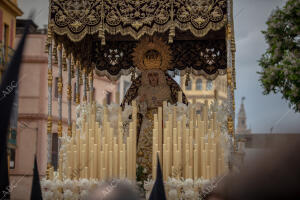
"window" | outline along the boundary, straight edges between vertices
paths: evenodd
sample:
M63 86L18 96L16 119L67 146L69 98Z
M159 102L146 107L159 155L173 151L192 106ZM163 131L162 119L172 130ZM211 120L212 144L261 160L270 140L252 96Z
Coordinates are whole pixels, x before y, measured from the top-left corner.
M10 160L9 167L10 169L14 169L15 167L15 149L10 149Z
M110 105L112 100L112 93L108 91L107 90L106 95L107 105Z
M196 84L196 90L202 90L202 80L201 79L197 79Z
M7 62L8 54L9 36L9 26L5 24L4 27L4 46L3 51L4 49L3 53L4 51L3 55L4 53L4 63L5 63Z
M52 165L54 168L54 170L57 170L58 166L58 145L59 147L58 142L58 135L57 133L53 133L52 136L52 150L51 161Z
M54 88L55 86L54 93L55 98L58 98L58 77L55 77L55 83Z
M10 155L9 166L10 169L14 169L15 167L15 151L17 139L17 133L18 115L18 87L16 87L15 90L15 95L12 108L11 113L9 124L8 137L8 150Z
M186 86L186 90L191 90L192 88L192 81L190 80Z
M211 80L207 80L206 85L206 90L212 90L213 86L213 84Z
M0 27L0 29L1 33L3 29L3 45L1 50L0 51L1 53L0 57L0 61L2 66L0 68L0 82L1 82L3 77L2 77L7 66L9 53L8 54L9 48L8 50L9 40L9 26L6 24L4 24L4 27ZM2 41L2 38L0 38L0 41Z

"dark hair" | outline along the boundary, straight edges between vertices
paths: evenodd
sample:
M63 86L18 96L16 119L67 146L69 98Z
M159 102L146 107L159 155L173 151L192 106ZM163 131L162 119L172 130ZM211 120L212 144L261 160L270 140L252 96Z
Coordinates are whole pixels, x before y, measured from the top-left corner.
M300 179L300 159L299 155L300 135L295 135L295 136L284 141L280 140L281 143L275 143L270 145L264 153L260 153L257 157L247 164L242 167L239 173L232 173L225 178L218 186L214 192L220 196L224 200L248 200L289 199L300 199L299 181Z
M89 196L88 200L138 200L140 199L137 191L134 187L129 184L119 180L111 180L113 181L106 182L100 185L100 186L93 190Z

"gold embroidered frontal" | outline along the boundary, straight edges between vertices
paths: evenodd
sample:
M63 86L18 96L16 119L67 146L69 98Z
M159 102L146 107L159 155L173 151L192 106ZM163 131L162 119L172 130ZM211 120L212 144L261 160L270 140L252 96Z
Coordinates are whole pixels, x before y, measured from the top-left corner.
M169 31L169 42L172 42L175 35L175 28L181 31L190 31L194 36L199 37L205 36L211 30L220 30L226 23L226 0L50 0L50 24L56 34L62 35L66 34L71 41L76 42L80 41L88 34L98 34L98 37L105 41L105 33L112 35L120 34L123 35L129 35L136 40L140 39L145 34L152 35L155 33L161 33Z

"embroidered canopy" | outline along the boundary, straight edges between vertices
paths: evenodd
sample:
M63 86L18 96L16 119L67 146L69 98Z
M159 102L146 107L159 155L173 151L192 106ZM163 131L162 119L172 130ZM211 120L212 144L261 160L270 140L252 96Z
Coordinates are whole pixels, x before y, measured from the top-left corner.
M56 42L62 44L67 54L72 54L74 58L86 67L92 67L96 68L99 75L105 75L111 79L115 79L123 74L127 74L135 68L132 61L132 53L137 43L142 37L151 36L159 36L169 43L173 59L173 70L178 69L182 74L189 72L199 75L204 75L208 78L214 78L220 73L224 74L227 66L226 43L225 35L226 35L225 26L227 22L227 0L50 0L49 28Z

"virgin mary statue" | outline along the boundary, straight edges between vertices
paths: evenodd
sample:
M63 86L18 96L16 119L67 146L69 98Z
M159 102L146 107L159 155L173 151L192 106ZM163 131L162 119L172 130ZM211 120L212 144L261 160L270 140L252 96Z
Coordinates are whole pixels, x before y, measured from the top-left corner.
M138 115L139 123L137 133L137 164L146 170L147 174L151 174L152 160L152 141L154 114L158 113L158 107L162 107L164 100L172 104L176 104L178 100L178 92L182 91L179 85L167 74L167 70L170 69L171 53L168 45L158 38L148 39L150 38L145 38L137 45L134 51L133 56L134 65L138 67L142 74L132 81L132 84L128 90L121 105L124 110L125 104L131 104L132 100L136 100L138 108ZM182 102L188 104L185 96L183 93Z

